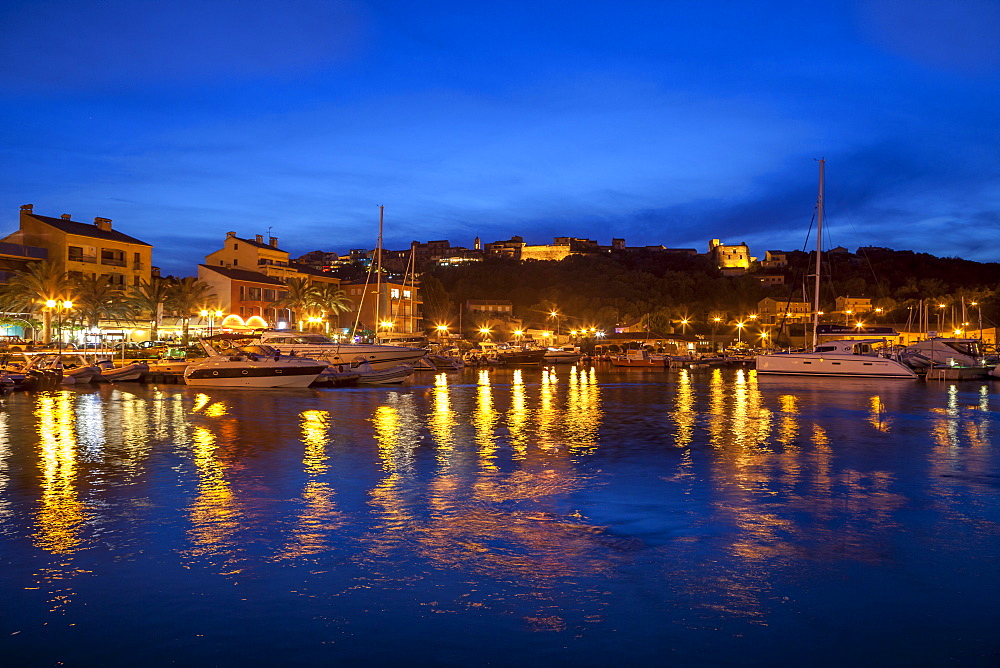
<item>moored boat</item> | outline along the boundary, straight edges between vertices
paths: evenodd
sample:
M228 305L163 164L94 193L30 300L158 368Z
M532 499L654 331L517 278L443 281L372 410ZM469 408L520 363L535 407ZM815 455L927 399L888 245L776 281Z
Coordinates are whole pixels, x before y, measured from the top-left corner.
M193 361L186 366L183 375L185 383L190 386L211 387L252 388L307 387L317 379L327 366L324 362L304 357L283 356L276 350L271 354L231 350L223 354L213 348L207 342L201 341L209 356L202 360Z
M669 360L668 356L656 353L652 353L645 349L628 349L621 355L612 356L611 361L612 365L618 367L659 368L666 368L668 364Z
M265 330L258 333L255 340L258 344L272 347L286 355L295 355L308 357L334 365L353 363L360 355L375 369L389 368L402 364L413 364L429 352L422 348L392 345L351 343L338 343L323 335L289 330Z
M881 356L874 344L882 342L879 338L866 340L841 340L824 342L817 346L810 352L797 352L765 354L756 356L756 369L758 374L776 374L800 376L830 376L876 378L914 379L918 376L912 369L896 360Z

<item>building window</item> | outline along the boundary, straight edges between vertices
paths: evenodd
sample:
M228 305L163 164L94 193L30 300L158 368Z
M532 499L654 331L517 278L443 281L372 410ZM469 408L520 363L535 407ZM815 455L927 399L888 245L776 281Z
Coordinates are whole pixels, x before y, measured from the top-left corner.
M233 266L238 266L238 259L233 258Z
M239 300L244 302L245 298L245 286L240 285L242 286L239 286ZM241 309L241 316L242 314L242 307Z
M253 287L249 287L247 290L247 300L252 301L261 301L261 288Z
M124 251L113 249L101 249L101 264L105 265L126 267L125 255Z
M235 243L233 245L233 251L238 250L238 245L239 244Z
M275 300L276 291L273 289L263 289L263 301L274 302Z

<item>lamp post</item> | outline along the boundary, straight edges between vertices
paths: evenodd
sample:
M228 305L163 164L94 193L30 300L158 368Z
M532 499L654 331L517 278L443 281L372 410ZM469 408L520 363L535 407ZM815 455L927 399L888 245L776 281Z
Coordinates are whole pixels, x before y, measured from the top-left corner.
M436 330L438 337L439 343L442 339L448 335L449 326L441 324L436 326Z
M214 323L214 319L223 315L223 312L219 310L212 310L202 309L199 314L203 319L207 318L209 323L208 332L209 337L213 336Z
M479 332L483 338L484 341L489 340L489 336L491 332L489 327L484 326L479 329Z
M57 317L58 351L61 355L62 345L62 315L73 308L73 302L69 300L58 300L50 299L46 301L46 306L51 310L55 310Z
M982 328L982 323L981 308L978 302L974 301L970 303L970 306L973 306L977 308L978 320L978 337L981 342L983 337Z
M941 302L938 306L938 326L937 328L940 333L943 326L943 310L946 305Z
M721 321L721 317L716 316L712 318L713 323L712 328L712 349L713 353L717 352L716 339L716 331L718 326Z
M736 323L736 325L738 333L738 345L741 344L741 338L742 330L745 326L745 322L741 321L740 321Z

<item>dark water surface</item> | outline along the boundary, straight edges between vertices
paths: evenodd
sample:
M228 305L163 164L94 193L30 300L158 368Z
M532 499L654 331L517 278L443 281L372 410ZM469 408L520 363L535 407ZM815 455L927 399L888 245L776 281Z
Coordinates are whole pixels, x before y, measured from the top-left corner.
M501 665L1000 665L1000 383L760 379L746 371L649 372L566 368L419 375L402 387L319 390L205 390L176 386L100 386L4 397L0 403L0 653L3 665Z

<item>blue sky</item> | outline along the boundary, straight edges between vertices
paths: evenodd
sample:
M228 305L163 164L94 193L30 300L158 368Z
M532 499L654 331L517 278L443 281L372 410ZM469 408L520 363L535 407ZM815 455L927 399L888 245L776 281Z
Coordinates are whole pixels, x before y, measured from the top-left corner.
M375 245L379 205L385 205L385 246L403 249L413 240L446 239L463 246L521 235L530 243L548 243L555 235L705 249L710 238L749 243L753 254L813 246L805 237L816 200L817 158L827 158L826 246L880 246L1000 262L1000 3L995 0L914 0L693 2L521 2L236 0L7 1L0 5L0 235L15 231L19 206L31 202L39 215L112 218L117 229L155 245L154 260L166 274L189 275L232 229L240 236L273 235L294 257L315 249L340 252Z

